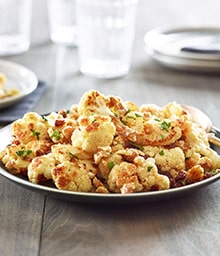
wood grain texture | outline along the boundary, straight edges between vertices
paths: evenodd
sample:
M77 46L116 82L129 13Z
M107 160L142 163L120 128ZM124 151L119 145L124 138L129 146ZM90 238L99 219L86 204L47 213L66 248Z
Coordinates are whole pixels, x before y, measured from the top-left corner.
M5 256L15 255L20 256L38 255L39 249L41 228L44 208L44 197L38 194L29 191L11 182L0 176L0 255Z
M48 198L47 201L42 236L42 242L40 255L68 255L156 255L215 255L220 248L218 243L220 234L219 225L219 213L220 207L217 202L220 198L219 193L219 188L216 184L190 195L175 199L152 203L132 205L111 205L107 206L103 205L83 205L66 202ZM207 215L211 208L212 214L211 220Z

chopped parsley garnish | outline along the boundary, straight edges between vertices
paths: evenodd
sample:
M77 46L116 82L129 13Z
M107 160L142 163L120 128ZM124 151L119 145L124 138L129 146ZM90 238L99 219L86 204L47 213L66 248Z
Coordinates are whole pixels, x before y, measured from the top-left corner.
M159 153L160 156L164 156L164 151L162 149Z
M118 117L118 114L116 112L115 113L113 109L110 109L114 116L117 117Z
M214 175L218 173L218 170L217 169L213 169L210 171L212 176L213 175Z
M128 109L125 114L126 115L131 112L131 111L132 110Z
M40 132L37 132L33 130L31 131L33 136L36 136L38 140L40 139L39 135L40 137Z
M49 120L43 115L41 116L43 120L47 122Z
M137 118L142 117L142 115L138 113L134 113L135 116L131 116L131 115L126 116L126 119L131 118L129 119L134 119L135 120Z
M32 151L33 150L20 150L16 152L17 155L21 157L26 157L31 155Z
M137 144L131 141L129 141L132 146L138 149L143 151L143 146Z
M171 125L170 121L169 123L165 121L164 120L161 124L161 129L165 130L165 131L169 132L169 129Z
M55 138L57 141L60 140L61 136L60 138L60 134L58 130L54 130L50 137L52 138L56 137Z
M182 185L186 185L187 179L183 179L179 181Z
M162 121L158 118L153 119L158 122L160 122Z
M150 172L153 167L154 166L148 166L147 169L148 172Z
M111 170L114 166L114 162L111 161L110 163L109 161L107 165L109 170Z
M126 116L126 119L134 119L135 121L135 117L133 116Z
M120 121L125 125L127 125L127 122L125 121L121 118L120 117Z
M161 135L161 139L164 140L165 138L165 136L163 135Z
M79 159L78 156L74 155L73 153L69 152L70 157L72 158Z
M135 113L135 116L138 117L142 117L142 115L138 113Z
M92 121L92 123L96 122L97 120L95 117Z

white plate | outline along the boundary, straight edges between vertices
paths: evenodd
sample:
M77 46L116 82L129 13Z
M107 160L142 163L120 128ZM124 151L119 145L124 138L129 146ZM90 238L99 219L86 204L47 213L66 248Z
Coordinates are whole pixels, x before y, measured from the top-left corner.
M103 194L95 193L79 192L60 190L50 187L42 185L34 184L23 178L18 177L8 172L0 162L0 174L15 183L33 191L42 193L53 197L70 201L85 203L99 203L106 204L111 203L115 204L127 203L125 204L133 203L137 203L155 201L172 198L185 195L185 194L193 192L210 184L220 179L220 173L205 180L189 185L183 187L166 190L159 191L145 192L129 194ZM10 142L11 135L10 128L10 124L0 130L0 142L1 140L0 148L1 152ZM220 152L220 147L216 151Z
M34 72L19 64L14 63L8 61L0 60L0 73L3 73L6 77L6 83L5 88L8 89L13 88L19 90L20 94L11 97L3 98L5 99L0 99L0 109L4 108L17 102L21 100L25 97L31 93L37 88L38 80Z
M187 70L193 71L212 72L220 72L220 49L218 45L218 48L216 42L220 37L220 28L198 27L189 27L171 28L157 28L152 30L145 34L144 40L145 46L146 51L152 59L163 65L171 68ZM190 51L183 49L191 49ZM209 51L203 49L211 49ZM211 50L216 49L216 52Z

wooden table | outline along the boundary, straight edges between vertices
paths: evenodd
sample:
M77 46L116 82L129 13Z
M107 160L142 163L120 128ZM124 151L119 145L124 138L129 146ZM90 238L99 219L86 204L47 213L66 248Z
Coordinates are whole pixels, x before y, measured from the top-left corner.
M137 255L158 256L162 255L215 256L220 255L220 188L218 182L183 197L155 202L130 205L99 205L74 203L45 196L25 189L0 176L0 256L36 256L103 255ZM35 110L40 113L49 112L59 108L67 108L71 105L78 102L83 93L91 89L96 89L106 94L113 94L121 96L124 100L131 100L140 105L144 103L154 103L161 106L171 101L175 101L196 106L208 113L216 126L220 127L220 74L211 75L170 70L152 62L145 52L143 38L147 31L156 27L167 25L177 26L182 25L205 25L216 26L220 25L220 20L219 16L220 4L219 0L199 1L186 0L182 1L169 0L165 1L142 0L138 7L137 26L131 72L123 78L111 80L101 80L81 75L78 70L77 48L62 48L49 42L45 2L35 0L33 14L33 40L31 50L22 55L4 58L24 65L36 72L38 78L48 83L48 90L41 99Z

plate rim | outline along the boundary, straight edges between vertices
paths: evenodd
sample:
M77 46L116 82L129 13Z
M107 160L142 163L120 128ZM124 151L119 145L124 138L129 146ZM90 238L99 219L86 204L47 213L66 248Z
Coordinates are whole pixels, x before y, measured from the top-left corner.
M2 99L0 101L0 108L4 108L10 105L12 105L23 99L25 97L32 93L37 87L39 82L36 74L31 70L25 66L21 64L15 62L4 60L0 60L0 69L2 65L9 69L13 70L19 71L19 69L23 73L25 72L27 77L27 75L31 77L32 82L24 82L27 87L24 92L24 89L20 94ZM5 73L0 70L0 72ZM7 80L7 75L6 77L6 82ZM23 77L25 76L20 76Z
M164 66L174 69L179 70L193 71L202 72L215 73L220 71L220 60L219 62L215 61L201 60L192 59L192 60L174 56L170 56L165 54L160 53L155 50L145 47L145 50L153 60L159 63Z
M15 175L9 172L0 163L0 175L17 184L27 189L32 190L39 193L43 193L59 199L63 199L69 201L84 203L130 203L134 203L154 201L173 198L182 195L186 194L204 187L220 179L220 173L201 181L181 187L168 189L166 190L154 191L135 193L126 194L114 193L104 194L92 192L79 192L75 191L61 190L47 186L33 183L25 179ZM11 123L0 130L0 139L3 135L5 140L10 133ZM4 144L2 147L5 148Z
M145 50L149 55L153 59L165 66L177 69L184 69L196 71L219 72L220 68L220 54L214 54L216 55L211 54L193 53L188 52L168 53L156 45L154 45L152 41L156 41L157 38L168 35L174 33L182 32L186 31L190 32L197 31L212 31L220 33L220 27L202 26L181 26L177 27L165 26L163 27L158 27L148 31L144 36L144 40ZM166 58L166 61L163 59Z

